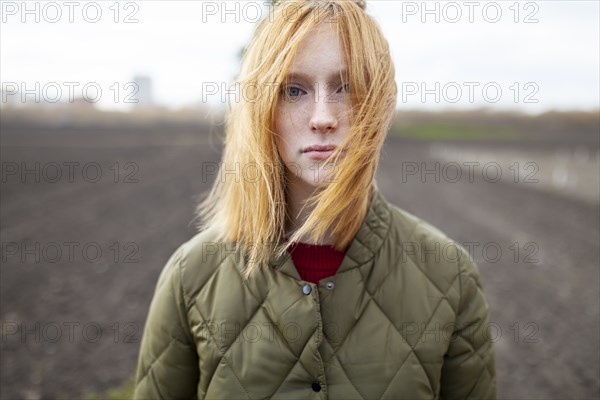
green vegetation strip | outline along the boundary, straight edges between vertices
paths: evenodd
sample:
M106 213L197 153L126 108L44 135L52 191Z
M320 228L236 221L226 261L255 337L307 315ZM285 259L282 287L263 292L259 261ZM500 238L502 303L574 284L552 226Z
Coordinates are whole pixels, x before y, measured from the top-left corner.
M457 140L509 140L518 139L519 137L516 133L514 128L507 126L479 125L459 124L430 123L418 123L405 126L392 125L390 132L391 136L422 139L427 140L440 140L444 139Z

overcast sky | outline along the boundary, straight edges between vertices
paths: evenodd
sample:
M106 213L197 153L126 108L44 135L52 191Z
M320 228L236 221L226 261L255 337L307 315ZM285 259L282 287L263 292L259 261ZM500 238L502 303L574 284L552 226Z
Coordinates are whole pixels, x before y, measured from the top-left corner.
M75 1L72 7L62 2L27 2L28 14L20 2L2 1L2 22L0 30L0 71L3 88L15 84L34 91L39 82L39 97L56 99L55 87L62 87L61 100L68 100L70 81L76 96L81 96L83 86L88 84L88 98L97 98L95 90L99 87L103 94L97 104L103 108L126 109L132 105L125 101L132 88L125 85L138 73L152 77L154 99L160 104L174 108L201 102L216 108L223 104L219 94L203 96L203 85L213 82L218 85L231 82L238 70L238 52L249 40L257 18L269 14L263 2L170 1L99 2ZM525 1L425 2L430 13L425 13L422 1L367 0L367 10L380 24L390 44L399 88L398 107L404 109L471 108L485 106L495 109L516 109L531 113L554 109L596 109L599 105L599 15L599 1ZM28 102L34 101L34 95L28 95Z

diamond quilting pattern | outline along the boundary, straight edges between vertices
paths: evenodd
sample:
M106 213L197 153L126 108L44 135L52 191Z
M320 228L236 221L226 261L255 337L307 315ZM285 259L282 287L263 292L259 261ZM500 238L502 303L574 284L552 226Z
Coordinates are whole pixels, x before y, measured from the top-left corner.
M150 320L156 326L141 352L142 367L137 375L137 394L153 397L173 393L175 397L187 397L197 388L197 398L290 398L373 399L465 397L477 392L480 397L492 398L495 381L493 359L489 344L460 335L449 340L453 330L440 328L456 321L472 325L487 322L486 307L477 277L477 269L469 263L440 260L430 256L420 259L422 253L402 254L404 243L444 244L447 238L422 220L389 205L378 193L335 278L333 291L322 285L308 294L301 293L304 283L296 277L292 265L283 258L258 274L250 283L242 281L240 275L243 263L238 257L204 254L204 243L213 243L213 232L203 232L188 243L170 262L179 268L165 269L163 280L171 283L175 291L171 292L161 286ZM181 341L181 346L167 346L174 338L173 331ZM200 381L195 381L193 364L198 363ZM320 392L314 392L315 382L319 382Z

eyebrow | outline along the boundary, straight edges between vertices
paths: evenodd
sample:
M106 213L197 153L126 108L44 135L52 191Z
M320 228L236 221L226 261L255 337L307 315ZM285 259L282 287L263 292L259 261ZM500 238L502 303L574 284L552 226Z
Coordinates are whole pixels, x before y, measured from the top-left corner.
M284 79L300 79L308 81L311 81L310 76L305 73L292 71L288 73ZM331 74L326 78L331 79L339 78L341 74L342 77L347 77L348 73L347 69L342 69L342 70L335 72Z

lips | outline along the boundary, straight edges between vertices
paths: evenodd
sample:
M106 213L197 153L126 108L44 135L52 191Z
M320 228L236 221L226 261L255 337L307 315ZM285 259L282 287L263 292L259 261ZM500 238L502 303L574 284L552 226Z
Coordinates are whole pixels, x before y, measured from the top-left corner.
M303 150L303 153L309 158L316 161L326 160L333 152L337 146L333 145L314 145L308 147Z
M303 151L304 153L309 152L328 152L333 150L337 147L334 145L315 145L307 147Z

